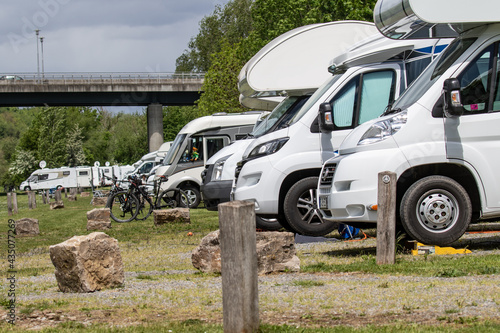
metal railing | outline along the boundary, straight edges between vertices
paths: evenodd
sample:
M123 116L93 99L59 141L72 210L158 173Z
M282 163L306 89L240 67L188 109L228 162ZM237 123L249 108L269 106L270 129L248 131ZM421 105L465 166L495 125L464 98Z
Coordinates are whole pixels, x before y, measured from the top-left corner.
M0 74L0 84L112 84L119 83L136 84L176 83L186 83L196 81L204 80L205 73L179 72L181 73L162 73L148 72L144 73L138 72L107 72L101 73L97 72L63 73L52 72L50 73L10 73Z

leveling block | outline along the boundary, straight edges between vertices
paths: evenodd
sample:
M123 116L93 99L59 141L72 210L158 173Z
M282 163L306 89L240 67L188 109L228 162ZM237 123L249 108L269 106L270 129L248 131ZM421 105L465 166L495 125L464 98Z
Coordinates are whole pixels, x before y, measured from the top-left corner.
M429 255L433 254L440 255L459 254L463 254L472 253L470 250L466 249L456 249L452 247L442 247L429 245L425 245L421 243L414 241L414 246L412 251L412 255Z

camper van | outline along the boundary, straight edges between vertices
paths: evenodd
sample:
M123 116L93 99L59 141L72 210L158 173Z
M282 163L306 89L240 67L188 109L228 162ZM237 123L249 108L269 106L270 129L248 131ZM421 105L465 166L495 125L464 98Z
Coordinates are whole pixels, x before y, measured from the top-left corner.
M244 113L232 114L220 113L202 117L193 120L184 126L177 135L170 149L161 164L156 171L156 178L163 175L168 177L168 181L162 183L162 190L177 188L181 188L188 194L190 201L190 207L194 208L198 206L201 200L200 190L201 178L201 173L205 167L206 161L217 152L234 141L245 138L253 129L256 123L268 112L258 111L249 111Z
M160 165L172 145L173 141L169 141L163 143L158 150L148 153L141 157L141 159L136 162L132 165L133 168L127 172L122 174L120 178L123 182L121 187L128 188L128 184L127 182L128 176L133 174L138 175L147 175L151 173L153 169Z
M441 39L413 41L405 40L391 40L378 33L353 46L346 53L336 56L325 70L330 72L330 77L308 100L287 124L285 128L264 135L254 140L247 148L235 172L233 194L234 200L248 200L254 202L256 214L264 218L275 218L285 228L296 233L312 236L326 235L337 227L336 223L324 221L316 205L316 188L323 161L333 157L336 150L349 132L355 127L381 115L388 104L395 100L432 60L450 41ZM324 134L319 130L318 109L324 102L334 107L333 130Z
M429 26L433 37L440 36L446 37L458 32L458 36L421 75L413 84L380 118L366 122L351 132L339 148L339 155L324 164L318 184L318 200L324 220L353 224L377 222L377 186L379 173L385 171L395 172L397 180L397 219L410 237L425 244L442 246L450 244L462 236L471 222L481 219L500 218L500 178L497 171L499 163L500 91L499 86L500 2L485 0L470 2L417 0L378 0L374 14L377 27L388 37L404 40L429 38Z
M99 172L97 167L82 166L80 167L73 167L49 168L39 169L33 172L27 180L23 181L20 185L20 190L24 191L56 189L64 187L70 188L74 188L78 187L83 188L91 187L99 185Z
M216 210L219 203L229 201L237 162L241 160L244 152L254 139L271 132L286 127L288 122L303 105L316 89L331 75L326 69L333 56L343 54L352 44L378 32L373 23L357 21L341 21L307 25L294 29L279 36L267 44L245 64L239 75L240 104L250 108L263 107L264 98L271 96L286 96L265 120L247 139L239 141L221 150L208 161L202 178L203 182L201 188L205 207L210 210ZM257 214L256 223L258 228L269 230L280 229L281 225L273 218L267 219ZM329 40L329 43L317 42L322 40Z

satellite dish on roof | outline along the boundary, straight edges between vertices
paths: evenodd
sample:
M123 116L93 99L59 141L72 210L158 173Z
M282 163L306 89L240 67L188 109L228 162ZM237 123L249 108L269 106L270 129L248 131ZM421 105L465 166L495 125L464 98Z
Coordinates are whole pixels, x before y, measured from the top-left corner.
M109 167L110 166L110 162L108 161L106 161L105 164L106 167Z
M39 165L41 169L44 169L46 166L46 161L42 160L43 161L40 161Z
M99 161L95 161L94 163L94 167L99 167L100 166L100 162Z

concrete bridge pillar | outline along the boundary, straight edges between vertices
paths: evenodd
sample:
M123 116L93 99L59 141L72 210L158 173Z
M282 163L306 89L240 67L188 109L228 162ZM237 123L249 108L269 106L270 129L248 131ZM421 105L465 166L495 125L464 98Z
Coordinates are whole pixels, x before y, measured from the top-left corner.
M147 110L147 116L148 138L148 142L149 152L155 151L159 149L163 142L163 121L162 104L155 103L148 105Z

